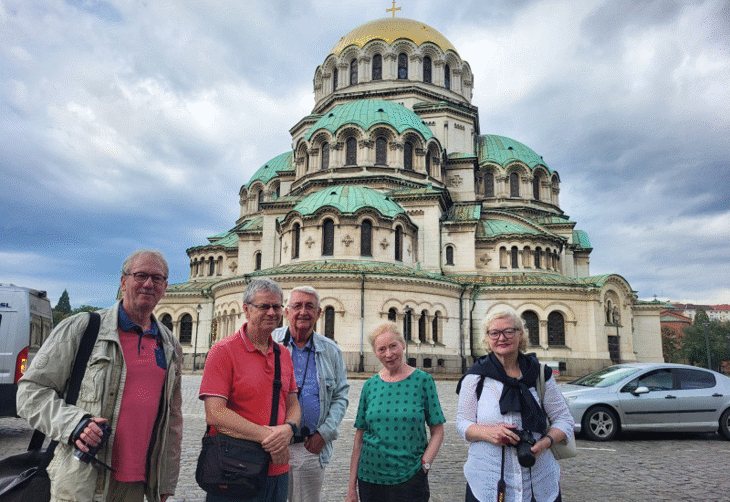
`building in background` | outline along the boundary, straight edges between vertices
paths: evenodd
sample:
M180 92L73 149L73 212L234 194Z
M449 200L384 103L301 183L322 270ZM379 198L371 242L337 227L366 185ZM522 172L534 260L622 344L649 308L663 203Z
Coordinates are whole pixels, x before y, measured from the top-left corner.
M579 375L618 361L661 361L660 302L642 302L626 280L618 274L590 275L591 240L559 206L561 174L531 148L513 139L481 131L478 109L470 103L475 83L470 65L441 33L419 21L402 18L386 18L365 23L343 36L314 71L314 107L310 115L292 121L292 145L273 155L239 190L240 216L230 228L187 250L190 266L189 282L170 286L155 312L185 345L187 366L201 366L213 341L234 332L244 321L241 312L242 291L253 277L266 276L278 281L286 292L299 285L311 285L321 293L323 313L316 329L340 344L349 371L372 371L379 367L366 339L370 330L382 321L394 320L404 328L409 363L430 372L460 373L482 354L482 320L493 310L511 306L523 316L529 329L529 347L541 360L553 362L564 374ZM564 166L564 177L581 166Z

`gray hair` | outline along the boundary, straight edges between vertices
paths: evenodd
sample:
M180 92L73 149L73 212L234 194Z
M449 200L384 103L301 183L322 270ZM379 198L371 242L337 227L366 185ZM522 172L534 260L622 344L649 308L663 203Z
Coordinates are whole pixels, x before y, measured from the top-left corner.
M405 347L406 345L406 341L397 325L392 322L386 322L379 325L370 333L368 338L372 348L375 352L375 342L378 337L383 334L389 332L395 335L398 341Z
M292 289L290 293L288 302L290 301L292 293L297 292L304 293L310 295L314 297L316 301L316 306L318 310L320 307L320 297L316 289L310 286L300 286Z
M267 278L258 278L251 281L244 292L243 297L243 304L249 304L253 301L256 294L261 292L277 294L283 301L283 292L279 284L272 280Z
M164 256L160 251L145 249L141 249L134 252L125 259L122 266L122 275L129 275L132 266L137 259L148 256L158 261L160 265L162 265L166 280L169 275L169 268L166 260Z
M481 342L488 352L491 351L487 334L493 322L499 319L508 319L512 321L515 327L521 331L521 339L518 348L520 352L524 352L527 347L527 341L524 322L522 318L515 310L507 308L493 312L486 317L483 323L483 329L484 337Z

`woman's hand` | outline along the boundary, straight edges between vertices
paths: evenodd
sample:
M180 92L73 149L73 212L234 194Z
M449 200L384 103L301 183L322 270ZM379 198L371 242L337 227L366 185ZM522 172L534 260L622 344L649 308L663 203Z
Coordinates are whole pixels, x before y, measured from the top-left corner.
M477 435L478 440L486 441L498 445L504 445L509 444L516 445L519 441L519 436L514 432L514 428L505 425L487 426L476 425L477 428L478 426ZM475 426L471 426L470 429Z
M543 436L541 439L537 440L535 444L529 449L534 453L536 458L544 451L550 448L551 444L550 440L547 436Z
M346 502L359 502L359 497L357 492L357 488L350 487L348 490L348 493L346 498Z

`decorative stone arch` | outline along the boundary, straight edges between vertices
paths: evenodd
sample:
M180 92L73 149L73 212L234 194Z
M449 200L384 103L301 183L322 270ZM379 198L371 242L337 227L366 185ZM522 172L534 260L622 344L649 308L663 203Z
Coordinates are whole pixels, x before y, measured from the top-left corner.
M322 77L323 95L332 94L337 86L333 86L333 76L338 67L339 62L337 56L330 54L321 66L322 70Z
M515 161L505 167L506 192L510 198L525 198L529 171L528 167L523 162Z
M545 319L547 323L547 341L546 345L562 345L569 346L569 340L574 336L575 328L577 321L577 317L575 313L569 305L563 302L552 302L545 307ZM551 332L551 314L559 313L562 317L564 323L563 344L557 343L551 340L552 333Z
M402 137L402 142L404 146L403 153L404 157L403 164L403 168L406 169L406 157L407 153L406 143L410 143L412 146L412 171L421 173L425 172L425 156L424 141L421 135L411 130L407 130Z
M367 158L369 158L368 163L374 165L387 166L391 166L395 164L396 160L392 154L389 155L390 147L396 139L397 133L392 127L380 124L371 129L367 134L367 138L364 142L369 146ZM379 141L381 137L385 142L382 146L385 151L381 151L381 144Z
M294 154L294 161L296 168L297 177L303 176L309 173L311 170L309 155L309 147L307 143L304 139L300 139L296 146Z
M249 196L249 191L246 185L242 185L239 191L239 203L241 207L245 207L247 203Z
M254 181L249 188L249 195L248 199L249 205L248 213L254 213L260 211L259 204L266 192L266 188L263 182L259 180Z
M502 178L501 167L492 163L486 163L479 166L475 173L475 182L474 180L475 193L477 197L489 198L496 197L498 193L497 188L497 180Z
M336 166L357 165L360 163L361 151L364 145L362 145L362 139L364 138L364 134L361 128L350 125L346 125L337 131L336 137L337 141L336 147L337 151L335 163ZM354 138L355 142L354 146L355 150L354 155L355 155L354 164L349 164L347 157L348 153L347 146L349 138Z

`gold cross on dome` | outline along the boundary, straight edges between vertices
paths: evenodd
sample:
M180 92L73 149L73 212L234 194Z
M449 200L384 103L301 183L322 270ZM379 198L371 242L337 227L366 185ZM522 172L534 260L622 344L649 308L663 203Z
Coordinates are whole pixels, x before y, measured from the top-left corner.
M392 3L392 8L388 9L386 9L386 12L392 12L393 14L393 18L397 17L396 16L396 11L398 11L402 9L399 7L396 8L395 5L396 4L395 0L393 0Z

